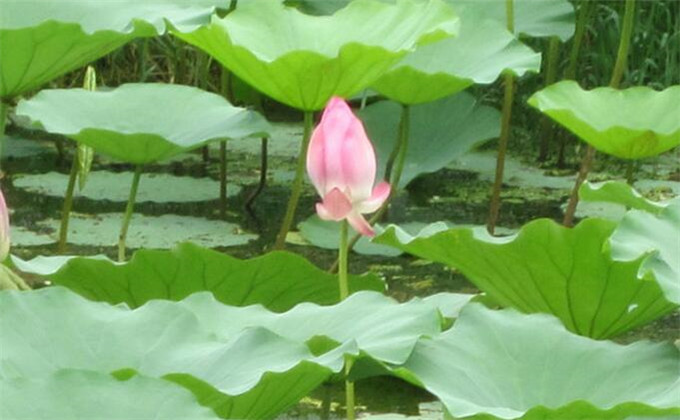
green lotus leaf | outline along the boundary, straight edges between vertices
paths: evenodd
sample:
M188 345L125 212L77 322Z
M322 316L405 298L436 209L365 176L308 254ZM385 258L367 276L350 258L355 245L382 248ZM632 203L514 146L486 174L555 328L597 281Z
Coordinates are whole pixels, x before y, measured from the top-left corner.
M246 2L224 18L213 18L211 23L192 32L177 30L174 34L189 43L201 48L246 82L267 95L290 106L308 111L322 109L332 95L348 97L367 87L419 42L433 41L456 33L458 20L449 7L440 0L417 1L413 0L400 0L393 5L374 0L353 1L346 7L331 16L316 16L306 15L277 1Z
M654 214L658 214L666 208L665 204L652 201L647 199L630 185L624 182L613 181L609 181L598 183L591 183L587 181L581 185L579 192L579 197L582 201L595 202L604 202L618 204L631 208L645 211Z
M519 41L501 24L492 20L479 21L467 19L461 21L460 33L457 37L453 37L418 47L414 52L410 53L373 84L372 88L391 99L404 104L414 104L428 102L454 94L474 84L489 84L495 81L501 73L508 72L520 76L528 72L540 72L541 55Z
M409 143L399 187L403 187L420 174L434 172L443 168L481 143L498 136L500 129L500 113L494 108L480 104L472 95L464 92L438 101L412 107L410 111L410 122ZM401 106L394 102L382 101L367 107L359 112L359 116L364 122L367 132L375 147L378 160L378 171L379 177L384 174L385 166L397 140Z
M52 419L88 420L146 419L159 418L171 420L203 419L219 419L212 410L199 404L195 397L186 389L165 380L139 376L135 376L126 381L120 381L108 374L98 372L67 369L52 374L44 378L18 378L10 379L0 378L0 392L3 402L0 406L0 418L17 420Z
M17 107L16 113L27 117L47 131L67 136L100 152L130 163L141 164L157 161L200 147L210 141L255 136L267 136L270 127L264 118L255 112L233 106L221 96L188 86L157 84L127 84L110 91L100 91L94 92L82 89L66 89L44 90L29 100L21 101Z
M246 260L240 260L225 254L184 242L171 251L141 250L135 253L130 261L120 264L101 257L37 257L29 262L13 257L14 264L22 271L45 276L55 284L67 287L91 300L103 301L113 304L124 303L133 308L138 307L153 299L181 300L194 293L201 291L209 291L222 303L233 306L262 305L273 311L285 311L302 302L311 302L325 305L337 303L339 299L338 277L318 268L300 256L286 252L274 252ZM368 274L360 276L349 276L350 291L368 290L383 291L384 283L375 275Z
M658 281L668 300L680 305L680 198L676 198L669 203L666 208L657 214L639 210L632 210L628 212L612 235L610 241L612 257L617 260L624 261L636 260L643 256L644 260L640 267L638 274L640 278L647 278L650 273Z
M481 418L570 420L577 419L625 419L636 416L680 415L680 402L677 397L680 392L680 353L674 345L640 342L627 346L587 339L569 333L554 318L543 314L523 315L512 310L494 311L477 304L470 304L465 307L451 330L433 338L421 339L406 364L395 373L420 384L440 399L452 416L460 418L477 415Z
M635 87L622 90L618 90L607 87L597 88L590 91L584 90L575 81L561 81L534 94L528 103L575 134L598 150L625 159L636 159L658 155L680 145L680 121L672 111L680 101L680 86L672 86L662 91L657 91L647 87Z
M450 229L438 224L431 225L414 238L393 225L374 240L394 246L409 253L459 269L468 279L502 306L512 307L526 313L542 312L552 314L559 318L567 328L579 334L595 338L608 338L652 321L674 310L677 306L669 302L656 282L638 280L638 274L643 257L624 262L614 260L603 248L617 225L613 222L602 219L586 219L573 228L567 228L547 219L539 219L524 225L518 234L506 237L491 237L483 227L476 228Z
M575 30L574 6L567 0L513 0L514 25L515 33L535 37L548 37L557 36L563 42L571 38ZM477 20L490 19L506 25L506 2L497 0L447 0L461 16L461 20L468 19Z
M35 379L44 378L61 369L80 369L125 375L137 373L154 378L164 377L189 389L198 400L214 409L224 418L264 419L263 413L278 413L297 401L342 367L344 353L355 354L357 350L345 346L340 352L314 357L305 344L292 342L261 328L241 329L226 340L217 340L214 334L206 331L191 312L174 302L154 301L134 311L122 306L112 306L105 303L88 301L64 288L54 287L25 294L0 292L0 338L4 344L1 356L0 378L9 379L18 378ZM270 393L281 398L273 399L265 398ZM280 392L281 387L287 391L283 396Z
M359 353L368 355L383 363L405 362L420 336L438 334L441 330L441 315L436 305L442 303L416 300L401 304L378 293L362 292L354 294L338 305L324 307L306 303L282 314L271 312L261 306L231 307L218 302L210 293L197 293L180 302L153 300L134 310L122 305L112 306L106 303L89 301L60 286L24 293L0 291L0 341L4 344L0 356L0 378L44 378L61 369L81 369L127 376L134 373L155 378L164 377L187 388L205 405L212 407L224 418L270 418L300 399L332 374L341 370L346 356L358 357ZM337 346L318 353L311 352L313 338L331 339Z
M443 310L449 304L455 304L460 309L460 302L456 296L446 296L440 300L427 301L416 299L401 304L379 293L371 292L359 292L336 305L330 307L307 303L303 303L283 314L266 311L257 306L252 306L240 308L215 304L214 298L208 294L194 294L179 303L182 307L188 308L194 313L204 327L212 331L219 337L227 338L243 328L254 327L262 327L294 342L306 342L315 337L324 336L340 344L355 343L361 351L381 362L400 364L405 361L419 337L425 335L436 335L441 331L440 304Z
M216 5L228 5L228 0L166 0L147 2L132 0L100 1L89 0L73 2L34 0L0 0L0 99L10 99L37 88L53 79L87 64L109 53L135 38L152 36L164 33L166 29L166 20L175 26L190 30L208 22Z

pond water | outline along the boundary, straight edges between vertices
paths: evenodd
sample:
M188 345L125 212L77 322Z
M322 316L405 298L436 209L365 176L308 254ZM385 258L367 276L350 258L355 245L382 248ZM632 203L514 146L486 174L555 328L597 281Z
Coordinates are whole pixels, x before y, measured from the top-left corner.
M249 139L230 142L228 149L228 207L224 216L220 217L217 150L212 148L207 162L199 151L145 168L129 236L130 248L169 248L186 239L244 259L265 252L274 241L286 205L302 130L300 123L277 123L269 149L268 183L251 212L243 210L244 201L255 188L259 174L259 139ZM66 158L60 163L53 139L45 139L37 134L13 128L3 153L3 169L6 173L5 194L12 211L12 252L23 259L55 253L60 214L70 164L71 144L66 143ZM453 224L485 224L495 162L494 152L481 150L465 155L442 170L416 179L396 197L385 222L423 224L443 220ZM115 258L118 231L132 174L131 167L97 155L87 186L76 195L69 235L69 253L83 255L104 254ZM539 168L522 156L511 156L506 167L506 182L500 221L501 233L510 233L531 219L542 217L560 220L573 180L573 171L557 174ZM443 291L469 293L477 290L460 274L439 264L426 262L406 255L366 255L383 252L364 245L350 258L350 272L360 273L370 269L383 275L389 287L388 294L401 301ZM436 418L441 415L436 406L425 404L432 399L426 392L395 379L379 378L360 382L357 386L357 404L361 411ZM639 170L637 187L643 192L661 198L680 194L678 175L678 151L643 163ZM337 383L323 386L282 418L341 418L343 414L338 402L343 400L343 387ZM304 230L289 233L288 249L304 256L322 268L331 267L336 257L336 251L311 245L310 241L320 245L324 232L316 236ZM640 338L667 339L676 336L680 320L677 313L619 339L626 343ZM298 208L296 223L305 222L313 213L317 195L307 183ZM624 209L610 206L581 205L577 214L620 218ZM590 179L601 180L617 178L617 174L594 172ZM606 167L617 169L609 160Z

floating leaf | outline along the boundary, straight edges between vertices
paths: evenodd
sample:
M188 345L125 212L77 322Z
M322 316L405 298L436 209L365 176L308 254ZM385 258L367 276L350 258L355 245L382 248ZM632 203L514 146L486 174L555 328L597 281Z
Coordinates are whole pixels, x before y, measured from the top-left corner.
M658 155L680 145L680 120L669 110L675 108L680 101L680 86L672 86L662 91L657 91L647 87L636 87L620 90L604 87L594 89L590 91L583 90L575 81L561 81L536 93L527 101L534 107L568 129L598 150L625 159L636 159Z
M176 176L165 173L150 173L144 175L139 185L136 199L137 203L149 202L158 203L185 203L209 201L215 201L220 182L209 178L199 178L188 176ZM104 200L123 203L128 200L130 187L134 174L130 172L95 171L88 174L88 189L79 192L76 196L94 200ZM30 193L54 197L63 197L64 191L68 182L68 175L56 172L47 172L38 174L16 175L14 186ZM227 197L235 196L241 192L241 186L230 184L227 190Z
M579 198L584 201L595 202L604 202L618 204L631 208L642 210L654 214L660 213L667 206L647 199L640 194L640 193L627 183L614 181L609 181L598 183L591 183L587 181L581 185L579 192Z
M676 198L668 204L666 208L656 215L645 211L637 210L632 210L628 212L612 235L610 241L612 257L617 260L624 261L639 260L642 256L644 260L640 267L638 274L640 278L645 278L651 273L658 282L665 294L668 300L680 305L680 198Z
M175 26L190 30L206 23L217 5L228 6L228 0L169 0L142 2L136 0L59 2L39 0L1 0L0 27L0 98L7 99L14 98L72 70L82 67L109 53L135 38L152 36L164 33L166 29L166 21Z
M418 175L437 171L450 163L484 141L499 136L500 114L496 109L482 105L471 95L466 92L430 103L411 107L409 143L405 162L400 183L401 187L405 186ZM359 112L360 118L364 121L367 132L375 147L379 165L378 172L380 178L384 172L385 164L394 147L398 132L400 104L383 101L372 105Z
M22 378L8 379L0 378L0 393L3 397L3 403L0 407L0 417L4 419L24 420L58 418L74 420L97 420L144 419L159 418L171 420L202 419L219 419L212 410L200 405L194 396L185 389L165 380L145 377L137 375L125 381L120 381L105 373L65 369L43 378L32 379Z
M488 20L482 21L464 18L461 22L460 34L456 36L418 47L414 52L410 53L373 84L372 88L391 99L404 104L414 104L428 102L454 94L474 84L489 84L495 81L501 73L508 72L521 76L527 72L536 72L540 70L541 56L519 41L500 23Z
M312 302L325 305L339 302L339 293L337 277L318 268L303 258L288 252L275 252L251 259L242 260L188 243L184 243L169 251L142 250L135 253L130 261L122 264L103 259L80 257L38 257L30 261L23 261L13 256L13 262L19 270L46 276L55 284L65 286L91 300L104 301L112 304L125 303L134 309L153 299L181 300L194 293L201 291L209 291L222 303L234 306L261 304L273 311L285 311L302 302ZM374 275L350 276L349 283L350 291L368 290L383 291L384 283Z
M654 320L672 311L676 306L665 299L657 283L639 281L637 274L642 262L642 257L626 262L615 261L603 248L616 226L613 222L600 219L586 219L573 228L567 228L545 218L525 224L518 234L506 237L492 237L481 227L474 229L448 229L440 224L430 225L414 238L392 225L374 241L391 245L418 256L457 268L474 284L503 306L510 306L527 313L541 312L556 315L567 328L579 334L597 338L611 337Z
M244 245L258 237L244 230L238 225L220 220L213 220L197 217L166 214L159 216L149 216L137 214L133 216L134 223L130 226L127 239L127 245L132 248L142 248L165 249L173 248L177 243L189 241L208 248ZM72 213L69 227L68 242L76 245L93 246L114 246L117 242L120 226L124 214L114 213L103 213L92 215ZM60 224L59 220L53 219L48 219L36 222L36 226L41 230L57 232ZM28 241L34 239L27 236Z
M314 16L306 15L277 1L259 2L246 2L222 19L214 18L211 23L192 32L177 30L175 35L207 52L242 79L268 96L293 107L309 111L322 109L332 95L348 97L367 87L418 42L433 41L457 32L457 20L449 7L439 0L418 1L402 0L394 4L367 0L354 2L331 16Z
M20 102L16 110L16 114L26 116L49 132L65 135L100 152L126 162L141 164L157 161L197 148L212 140L258 136L266 136L270 127L264 118L255 112L233 106L221 96L188 86L157 84L126 84L110 91L93 92L81 89L66 89L44 90L31 99Z
M397 374L422 385L441 400L450 414L458 418L484 414L503 419L626 419L634 415L646 416L679 415L680 371L680 355L677 348L669 344L662 345L642 342L627 346L595 341L570 334L554 318L541 314L523 315L511 310L492 311L476 303L465 307L451 330L433 338L421 339L405 365L397 370Z
M514 28L516 34L521 34L533 37L548 37L557 36L563 42L571 38L575 31L574 6L567 0L513 0ZM461 21L468 19L476 20L489 19L506 25L506 2L497 0L447 0L461 16Z
M313 245L321 248L337 250L339 246L340 232L340 226L338 222L321 220L317 215L313 215L298 224L298 228L302 237L307 241ZM390 257L401 255L402 251L389 246L375 244L365 237L361 237L353 248L356 253L367 255L380 255ZM354 235L357 233L350 228L350 235ZM417 224L418 228L413 229L417 231L423 224Z

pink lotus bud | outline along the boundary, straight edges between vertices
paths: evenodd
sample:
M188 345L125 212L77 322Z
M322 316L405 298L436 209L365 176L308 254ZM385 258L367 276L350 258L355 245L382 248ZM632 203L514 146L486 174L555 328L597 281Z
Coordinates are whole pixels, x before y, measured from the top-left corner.
M320 219L339 221L345 218L356 231L366 236L374 236L373 229L361 214L376 212L390 194L390 185L386 182L381 182L374 188L376 173L376 157L374 149L367 136L361 121L354 115L346 102L340 98L334 96L326 106L319 124L312 133L307 156L307 171L312 182L323 201L315 206Z
M0 262L5 260L9 253L10 244L9 231L9 212L3 195L0 189Z

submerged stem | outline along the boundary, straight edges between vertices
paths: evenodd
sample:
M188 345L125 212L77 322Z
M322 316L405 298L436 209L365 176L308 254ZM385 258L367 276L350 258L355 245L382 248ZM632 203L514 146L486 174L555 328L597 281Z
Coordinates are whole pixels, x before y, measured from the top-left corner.
M78 176L79 160L77 152L73 158L73 159L63 205L59 233L59 239L57 249L57 253L65 253L68 234L68 229L70 218L70 213L72 209L72 204L76 181Z
M618 89L627 63L627 59L633 27L634 19L635 0L626 0L623 23L617 57L610 81L609 86ZM586 180L596 153L594 148L589 145L585 155L581 163L581 167L572 190L563 221L564 226L572 226L579 199L578 192L582 183Z
M307 151L311 135L313 123L313 111L304 111L304 132L299 154L298 159L295 177L287 207L286 212L275 243L275 249L283 249L285 245L286 236L292 224L295 214L297 206L301 193L303 183L306 161Z
M129 225L132 217L136 197L142 170L142 165L137 165L135 169L125 213L123 220L119 237L118 250L118 262L125 262L126 245L125 243Z

